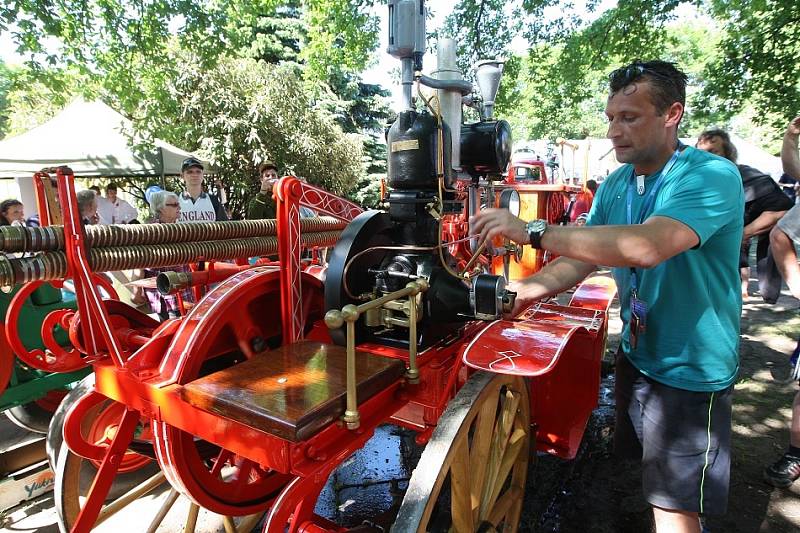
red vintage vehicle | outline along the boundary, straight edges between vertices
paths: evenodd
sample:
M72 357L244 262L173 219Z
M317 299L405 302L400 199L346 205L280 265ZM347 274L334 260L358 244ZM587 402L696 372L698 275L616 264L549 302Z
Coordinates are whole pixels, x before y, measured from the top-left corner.
M315 502L332 471L368 441L380 424L394 424L415 430L419 444L427 444L393 526L393 531L425 531L436 522L457 531L517 529L529 461L534 449L573 458L598 392L600 359L605 345L608 306L615 292L608 278L587 279L567 305L539 303L514 319L503 319L500 308L509 304L499 277L479 275L456 282L437 270L423 276L404 270L406 262L443 254L447 246L411 246L390 242L397 227L384 212L366 211L288 176L279 182L276 235L234 238L239 257L279 251L281 266L245 266L219 275L218 282L184 317L159 324L121 303L100 298L92 273L106 268L104 258L126 256L149 245L100 249L80 223L71 172L58 169L58 188L65 215L62 246L54 244L34 261L0 259L0 282L10 285L33 278L73 278L78 296L78 312L62 318L83 361L94 366L95 378L65 413L62 446L57 463L56 502L63 529L82 532L165 481L193 501L187 525L192 529L200 507L241 520L236 528L247 532L266 511L265 532L347 530L314 513ZM299 255L304 245L329 243L339 238L323 281L303 270ZM153 476L114 501L107 501L116 477L148 467ZM299 204L350 222L339 237L337 225L320 219L300 220ZM181 236L173 235L159 266L181 257ZM470 317L450 307L464 295L474 300ZM225 254L213 246L202 249L208 259ZM436 322L445 311L459 316L456 322ZM160 238L148 231L136 237L151 243ZM90 487L84 483L87 472L94 473ZM154 516L155 527L166 511ZM236 232L251 225L232 225Z

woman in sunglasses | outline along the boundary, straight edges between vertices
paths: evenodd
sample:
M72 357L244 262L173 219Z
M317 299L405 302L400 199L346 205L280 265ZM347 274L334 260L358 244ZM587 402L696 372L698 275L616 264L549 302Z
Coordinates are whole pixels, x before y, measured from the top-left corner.
M145 288L144 291L152 313L162 321L172 318L176 318L182 315L184 304L194 302L191 290L181 291L180 295L161 295L156 288ZM175 223L179 220L181 208L178 196L172 192L162 190L151 193L149 202L151 213L153 218L152 223ZM137 272L139 278L150 278L157 277L159 273L166 271L174 271L183 272L188 270L187 265L177 265L172 267L154 268L148 268Z

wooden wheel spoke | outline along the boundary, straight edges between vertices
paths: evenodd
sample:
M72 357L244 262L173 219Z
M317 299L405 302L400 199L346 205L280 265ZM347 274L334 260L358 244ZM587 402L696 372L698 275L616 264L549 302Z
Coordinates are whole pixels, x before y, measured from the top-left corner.
M479 372L472 375L450 403L441 418L409 482L409 486L395 522L395 528L401 531L427 532L431 526L456 532L499 531L513 533L517 531L525 487L530 448L530 403L527 386L522 377Z
M498 470L498 474L492 487L487 500L487 508L491 510L494 506L502 489L505 484L512 469L524 447L527 442L526 438L527 436L524 429L518 428L514 432L509 440L509 444L506 448L504 456Z
M470 461L468 444L466 438L462 438L456 446L450 472L451 490L451 501L453 524L454 531L473 531L473 519L471 498L469 465Z
M224 516L223 519L223 525L226 532L227 533L236 533L237 529L234 522L232 517L228 516Z
M500 471L509 441L521 395L508 389L501 397L501 408L494 428L492 447L487 467L487 473L483 487L479 510L479 519L485 517L488 513L493 502L492 493L500 475Z
M486 517L486 521L492 524L493 528L497 528L502 520L507 516L515 501L522 498L522 489L512 485L497 501L493 508L491 513Z
M492 402L486 402L481 407L476 420L470 452L470 470L472 479L471 490L471 502L473 521L477 521L482 488L484 483L488 462L490 449L497 411L497 406Z
M256 526L265 512L259 512L241 518L239 525L237 530L246 533L252 531Z
M199 512L199 507L196 503L192 502L189 508L187 519L184 529L184 533L194 533L196 526L198 516Z
M149 493L156 488L166 482L164 474L160 472L130 490L109 504L102 509L95 524L98 525L124 508L135 500Z
M179 494L175 489L171 489L162 505L152 520L146 531L148 533L154 533L159 527L179 496Z

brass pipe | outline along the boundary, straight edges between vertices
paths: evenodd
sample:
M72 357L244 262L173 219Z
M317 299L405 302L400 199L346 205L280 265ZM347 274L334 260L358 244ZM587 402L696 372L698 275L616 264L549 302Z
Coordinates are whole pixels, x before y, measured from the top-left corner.
M323 319L330 329L340 328L342 325L346 325L347 390L346 395L347 400L345 413L343 419L348 429L358 429L360 422L358 410L355 353L355 324L361 314L372 309L380 307L388 302L407 297L413 298L413 311L409 311L414 320L409 325L410 334L414 336L410 339L409 366L406 376L414 376L412 383L418 382L419 374L416 362L417 349L416 336L416 295L427 290L429 286L426 280L420 279L408 283L403 289L386 294L381 297L359 305L348 304L340 310L333 309L328 311Z
M87 248L103 248L142 245L175 244L187 242L214 241L272 236L277 235L277 221L273 219L219 222L160 224L90 225L84 227ZM8 253L54 251L65 251L64 226L51 226L36 228L13 226L1 226L0 231L0 252ZM331 217L300 218L300 233L338 231L345 227L347 223Z
M416 283L414 283L416 291L409 294L409 319L409 366L406 373L406 376L410 384L419 384L419 370L417 366L417 347L417 307L416 303L417 295L423 289Z
M186 264L197 261L221 260L274 254L278 252L278 242L276 237L266 236L252 238L197 242L103 248L90 249L88 253L89 264L94 272L101 272L145 268L160 268ZM35 281L49 281L66 277L68 270L66 254L62 251L42 253L34 257L10 258L0 255L0 286L12 286ZM334 245L340 236L340 231L300 233L302 247L326 247Z
M356 372L355 349L355 323L359 314L355 306L349 305L342 309L343 318L345 319L347 331L346 362L347 371L346 380L347 390L346 399L347 403L343 419L348 429L353 430L357 429L360 425L360 416L358 410Z

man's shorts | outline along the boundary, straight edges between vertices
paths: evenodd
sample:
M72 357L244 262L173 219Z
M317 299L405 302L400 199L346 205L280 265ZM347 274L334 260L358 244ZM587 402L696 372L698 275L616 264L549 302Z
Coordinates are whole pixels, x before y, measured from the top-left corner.
M781 229L795 244L800 244L800 204L797 204L789 210L777 223L777 227Z
M651 505L666 509L709 514L725 514L727 507L730 471L731 417L732 386L722 391L713 392L693 392L668 386L645 376L619 351L616 358L616 381L615 385L616 415L615 450L621 457L642 459L643 485L644 495Z

